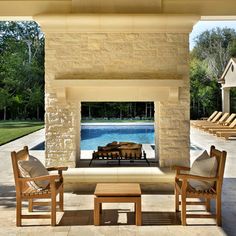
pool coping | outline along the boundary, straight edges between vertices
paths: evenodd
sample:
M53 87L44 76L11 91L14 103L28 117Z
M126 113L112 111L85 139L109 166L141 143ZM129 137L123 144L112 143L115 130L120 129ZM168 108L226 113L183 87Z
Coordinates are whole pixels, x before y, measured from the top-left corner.
M103 123L81 123L81 126L89 125L92 126L99 126L97 125L104 126L110 126L108 125L117 126L122 126L126 125L135 126L141 126L154 125L154 122L138 123L130 122L118 123L110 122L112 123L107 122L107 123L105 122Z

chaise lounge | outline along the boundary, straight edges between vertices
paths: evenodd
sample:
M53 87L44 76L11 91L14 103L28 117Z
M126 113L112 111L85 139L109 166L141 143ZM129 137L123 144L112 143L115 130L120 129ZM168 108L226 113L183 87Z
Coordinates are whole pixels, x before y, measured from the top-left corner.
M236 137L236 129L232 130L228 130L220 131L216 132L217 137L225 138L227 140L231 137Z
M222 112L222 115L220 119L216 122L212 123L212 122L207 123L209 124L200 124L196 126L198 128L203 130L207 130L210 126L211 127L218 125L217 126L221 125L225 125L224 124L229 116L229 113L225 113L223 114Z
M192 126L197 128L202 126L204 125L213 124L217 123L222 115L222 112L217 112L213 118L211 119L210 120L211 115L208 120L202 120L196 121L191 123ZM214 114L213 112L212 116Z
M209 132L210 129L215 129L220 128L229 127L229 126L232 122L235 119L236 115L235 113L232 113L229 117L229 113L225 113L220 120L220 121L215 124L201 126L200 129L204 130L205 131ZM224 119L223 118L223 117L225 117L225 121L219 122Z
M219 130L219 132L228 131L226 132L230 131L233 131L235 129L236 125L236 119L234 119L234 121L228 126L216 127L212 127L207 131L212 134L216 134Z

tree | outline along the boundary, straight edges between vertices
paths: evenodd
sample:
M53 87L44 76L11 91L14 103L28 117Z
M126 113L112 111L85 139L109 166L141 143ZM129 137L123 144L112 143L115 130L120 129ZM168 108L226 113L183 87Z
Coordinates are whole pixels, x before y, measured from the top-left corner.
M11 101L8 105L10 113L9 114L9 118L30 118L34 117L35 109L40 113L40 109L43 112L44 100L44 37L38 25L34 22L13 22L7 21L5 22L0 22L0 84L2 89L8 94ZM36 106L32 106L32 99L39 101ZM29 89L33 93L29 96ZM36 99L38 95L42 97ZM2 109L0 106L0 112ZM37 116L39 118L39 114Z
M3 120L6 120L7 118L7 107L11 104L11 100L10 96L8 92L2 88L0 88L0 110L4 110Z
M230 58L234 55L236 55L236 32L234 29L224 28L225 29L215 28L217 29L209 30L205 31L199 35L196 39L196 45L191 53L190 62L190 81L191 103L191 118L199 118L203 116L208 116L214 110L221 110L221 96L220 85L218 84L218 80L221 76Z
M38 121L40 119L39 114L39 110L40 108L43 104L44 99L43 101L44 96L43 89L41 87L37 86L33 87L33 88L28 90L29 96L29 100L27 105L31 107L33 109L31 110L36 110L36 117Z
M235 29L226 28L220 29L222 28L216 28L211 30L207 30L202 33L195 39L196 45L193 50L192 55L202 61L205 61L207 64L208 73L214 78L219 78L222 74L230 58L234 52L235 47L236 33Z

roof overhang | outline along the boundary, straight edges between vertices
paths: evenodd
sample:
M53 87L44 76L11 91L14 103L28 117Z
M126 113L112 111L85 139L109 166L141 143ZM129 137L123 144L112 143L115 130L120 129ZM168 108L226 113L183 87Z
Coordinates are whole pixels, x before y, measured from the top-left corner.
M227 74L232 65L234 65L236 68L236 58L231 58L228 63L221 77L220 79L219 77L218 83L223 84L225 84L225 77Z
M236 20L236 13L235 0L226 0L222 1L216 0L167 0L127 0L123 1L115 0L104 1L98 0L29 0L0 0L0 20L27 20L32 19L32 16L44 14L69 14L73 13L80 14L95 14L93 13L105 14L109 13L114 14L172 14L195 15L201 16L203 20Z

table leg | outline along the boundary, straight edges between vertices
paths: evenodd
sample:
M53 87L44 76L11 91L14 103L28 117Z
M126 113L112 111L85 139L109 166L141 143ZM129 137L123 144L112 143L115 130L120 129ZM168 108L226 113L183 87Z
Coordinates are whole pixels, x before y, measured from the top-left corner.
M101 216L102 213L102 203L100 203L99 206L99 212Z
M101 205L97 200L96 196L94 199L94 225L96 226L100 225L100 213L101 213L100 209Z
M142 224L142 220L141 205L141 197L139 197L135 203L135 217L136 225L139 226Z

